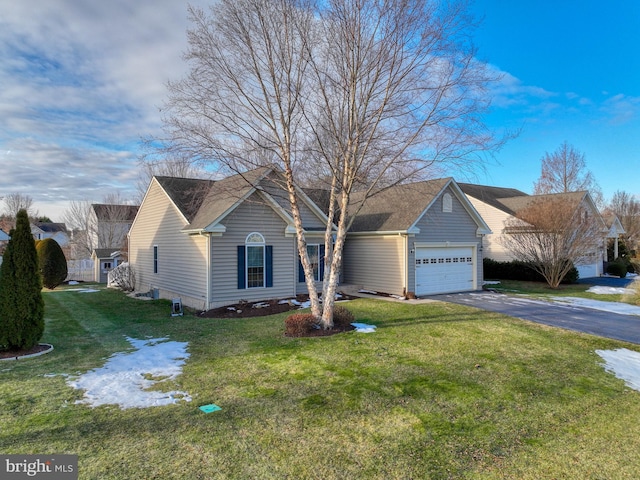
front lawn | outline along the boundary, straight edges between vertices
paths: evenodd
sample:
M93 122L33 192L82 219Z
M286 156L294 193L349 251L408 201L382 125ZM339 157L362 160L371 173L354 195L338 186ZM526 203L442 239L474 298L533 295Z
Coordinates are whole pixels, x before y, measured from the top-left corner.
M443 303L410 304L360 299L346 304L360 322L378 325L375 334L349 333L317 338L288 338L283 336L285 314L247 319L215 319L192 316L171 317L169 302L135 300L108 289L93 294L57 290L45 293L47 326L43 341L54 344L56 350L39 358L0 362L0 453L78 453L80 479L283 479L390 479L501 478L524 479L555 478L635 478L640 469L637 452L640 447L640 395L605 370L595 350L623 348L638 350L638 346L536 325L489 312ZM83 394L67 385L67 375L77 375L102 366L111 354L132 349L126 338L165 338L188 343L189 356L181 376L159 388L189 392L194 401L160 407L122 410L115 406L92 407L75 403ZM213 403L223 410L205 415L197 406Z

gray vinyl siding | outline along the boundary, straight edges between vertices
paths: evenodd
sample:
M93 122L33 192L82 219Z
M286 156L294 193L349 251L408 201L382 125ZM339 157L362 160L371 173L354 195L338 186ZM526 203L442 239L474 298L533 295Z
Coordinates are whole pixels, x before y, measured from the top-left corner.
M240 300L254 301L293 296L295 292L294 279L296 275L294 257L295 240L293 236L285 236L285 229L287 225L279 215L255 193L222 221L227 231L221 236L211 236L211 284L212 292L210 308L234 303ZM273 246L273 287L252 288L238 289L238 276L237 247L245 244L247 234L257 231L265 238L265 245Z
M392 236L364 236L350 235L345 245L343 259L344 259L343 270L344 283L377 292L401 295L405 287L404 273L402 267L405 261L405 247L406 237L398 235Z
M146 291L155 288L159 289L161 298L180 297L184 305L196 308L204 308L206 301L206 238L202 236L191 236L181 232L186 222L158 184L153 181L138 214L130 232L129 257L135 271L137 290ZM154 273L153 247L158 246L158 272Z
M476 277L478 281L477 289L482 287L482 252L480 248L482 239L477 233L478 226L459 200L448 188L438 197L416 225L421 231L408 241L410 250L414 250L413 243L417 243L458 244L462 243L476 245ZM415 292L415 255L411 253L408 260L409 285L414 287L410 289ZM443 212L442 204L444 193L449 193L452 197L452 212Z

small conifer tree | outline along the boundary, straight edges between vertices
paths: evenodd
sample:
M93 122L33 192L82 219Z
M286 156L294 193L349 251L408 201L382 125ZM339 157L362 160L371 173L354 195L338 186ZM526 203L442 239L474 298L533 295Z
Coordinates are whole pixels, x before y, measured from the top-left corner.
M62 283L66 279L68 272L66 257L59 244L53 238L47 238L40 241L36 242L36 248L38 259L39 268L42 278L42 283L46 288L53 289Z
M16 227L11 232L11 236L0 267L0 345L9 350L29 349L37 344L44 332L44 304L41 292L41 281L36 250L26 210L22 209L18 213L16 219Z

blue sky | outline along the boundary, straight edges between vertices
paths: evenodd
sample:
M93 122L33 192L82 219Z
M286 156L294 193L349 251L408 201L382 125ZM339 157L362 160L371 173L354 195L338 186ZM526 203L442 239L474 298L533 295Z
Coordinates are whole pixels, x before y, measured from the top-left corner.
M541 159L546 152L552 152L565 140L585 155L587 167L593 173L607 201L617 189L640 195L637 172L640 167L640 26L640 2L633 0L616 0L609 2L586 0L535 1L477 0L473 10L484 19L475 37L480 57L504 75L493 102L493 113L487 118L493 127L521 128L520 135L505 146L496 156L497 162L487 167L487 172L478 176L479 183L513 187L529 193L540 174Z
M186 49L186 0L119 0L99 1L73 0L0 0L0 166L0 195L17 192L31 195L39 212L59 221L70 199L100 201L106 194L118 192L127 199L137 194L139 139L160 131L160 107L166 97L165 81L181 77L186 71L180 54ZM472 11L483 20L475 35L479 57L503 77L493 89L493 110L486 120L495 129L521 129L520 135L509 143L475 175L456 178L465 181L517 188L529 193L540 174L540 159L566 141L581 152L608 200L617 189L640 195L636 171L640 168L640 3L635 0L615 0L606 3L589 0L525 1L476 0ZM205 0L191 3L207 5Z

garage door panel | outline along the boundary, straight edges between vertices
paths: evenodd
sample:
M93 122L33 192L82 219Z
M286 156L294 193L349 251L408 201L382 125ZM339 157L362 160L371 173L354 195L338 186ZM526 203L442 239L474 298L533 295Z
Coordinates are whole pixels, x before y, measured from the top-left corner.
M469 290L473 289L473 276L474 262L471 247L421 247L416 250L416 295L424 295Z

